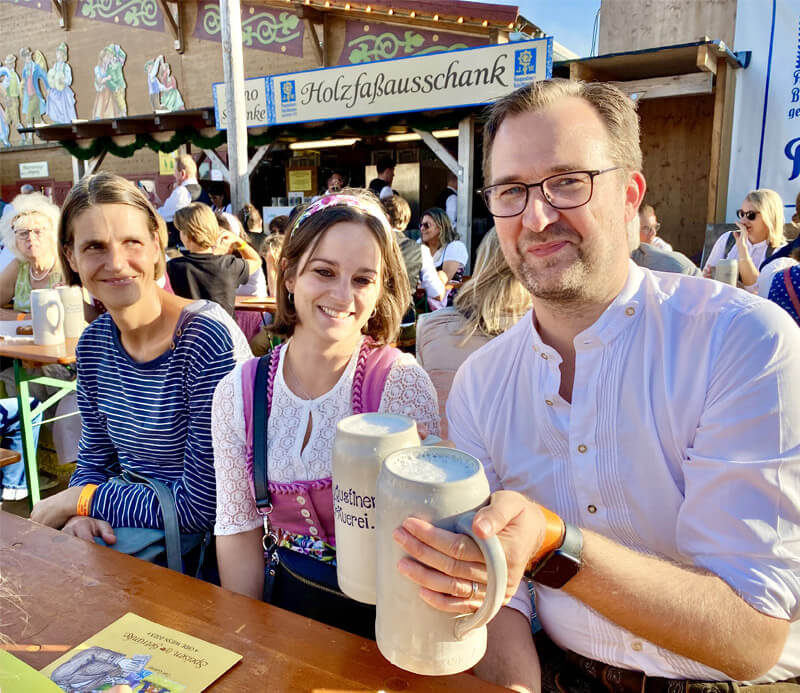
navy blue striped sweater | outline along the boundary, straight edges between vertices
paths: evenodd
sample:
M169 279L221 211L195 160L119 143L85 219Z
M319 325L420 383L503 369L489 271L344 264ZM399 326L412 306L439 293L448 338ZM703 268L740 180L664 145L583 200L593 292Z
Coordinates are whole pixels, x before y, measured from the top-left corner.
M118 331L109 314L100 315L84 332L77 347L78 377L78 403L83 422L77 467L69 485L99 484L92 501L90 516L108 521L113 527L162 527L159 505L154 492L146 486L109 483L109 479L128 469L161 480L170 486L175 497L182 531L204 530L213 527L216 500L215 481L210 425L212 399L217 383L240 361L252 356L243 334L232 320L218 305L208 301L196 301L183 310L183 327L176 332L174 347L152 361L139 363L131 359L121 344Z

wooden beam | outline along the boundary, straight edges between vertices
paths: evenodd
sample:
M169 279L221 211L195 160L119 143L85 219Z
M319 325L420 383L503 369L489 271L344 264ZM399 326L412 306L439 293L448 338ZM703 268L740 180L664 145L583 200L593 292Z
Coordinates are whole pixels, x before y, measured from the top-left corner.
M459 121L458 154L458 160L460 172L458 176L456 225L458 234L465 244L469 254L471 255L472 231L472 210L474 182L474 145L475 121L473 116L468 116ZM469 259L465 271L471 272Z
M68 0L51 0L51 3L59 19L59 26L66 31L70 30L68 24L69 16Z
M697 57L696 62L697 66L701 71L716 74L717 70L717 60L716 55L708 45L703 45L698 47L697 52Z
M717 66L717 74L714 95L714 105L711 142L711 152L709 166L706 223L717 223L718 213L721 206L717 202L722 198L726 199L727 187L727 173L723 173L723 166L727 171L730 153L729 143L727 147L727 156L724 140L726 112L726 96L728 92L729 68L724 60L720 60ZM724 222L724 207L721 218Z
M174 47L177 52L182 54L184 51L180 4L176 3L174 11L171 6L174 3L169 3L165 0L157 0L167 23L168 28L174 40Z
M458 162L449 152L430 132L414 129L414 131L433 152L448 169L460 180L462 175L461 167Z
M713 75L707 72L695 73L621 82L610 82L630 96L637 94L637 100L701 94L709 94L713 92Z
M105 157L107 153L104 149L98 156L91 159L85 164L85 168L84 175L92 175L97 172Z
M222 161L215 151L208 149L204 149L203 151L208 158L221 172L224 180L230 184L231 180L230 172L227 166ZM239 209L245 204L243 203L237 207L232 205L232 208Z
M569 62L570 80L577 81L594 81L594 72L585 64L581 62Z
M325 67L325 60L322 45L321 47L314 22L308 17L304 17L304 23L307 31L310 35L312 44L312 48L319 67Z
M251 176L254 171L265 155L267 155L272 149L274 145L274 142L260 146L248 163L247 172L248 177Z

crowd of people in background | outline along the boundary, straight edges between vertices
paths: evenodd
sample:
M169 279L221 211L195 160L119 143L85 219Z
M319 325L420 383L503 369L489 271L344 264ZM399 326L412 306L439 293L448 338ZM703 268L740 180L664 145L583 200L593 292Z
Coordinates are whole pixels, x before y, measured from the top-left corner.
M154 489L119 477L125 472L155 478L171 489L182 533L214 533L221 586L255 598L265 597L264 520L253 493L254 410L265 407L272 529L278 546L336 573L330 463L336 424L353 413L380 412L409 415L426 435L444 435L485 463L495 497L485 519L518 548L532 541L536 501L549 503L564 519L559 528L596 528L583 539L592 561L571 597L552 576L537 598L552 638L535 641L541 652L552 653L574 636L585 661L606 663L625 629L646 633L655 645L648 661L659 676L711 677L730 660L696 638L714 641L711 622L677 635L668 629L663 604L654 596L643 624L588 585L589 575L632 600L645 597L619 577L623 563L664 578L641 579L655 595L676 576L700 595L704 583L675 566L686 556L735 587L728 595L711 591L717 608L738 613L754 632L778 639L777 625L761 622L762 610L778 620L795 618L798 590L781 582L791 560L775 548L781 537L741 533L739 521L714 518L696 494L708 481L676 464L655 464L652 479L670 490L631 487L647 479L625 461L633 448L641 461L687 455L761 508L764 522L796 521L798 511L765 496L784 493L776 466L773 477L756 462L730 473L718 447L762 461L786 456L779 424L772 422L746 442L742 413L726 398L784 396L782 336L796 344L795 326L762 299L776 303L800 326L800 239L786 241L782 200L773 190L753 190L741 203L735 228L720 235L700 264L675 249L645 195L634 108L612 87L569 86L555 79L499 101L486 128L483 197L497 224L483 237L474 260L457 229L458 180L451 175L437 205L419 214L418 234L410 233L411 205L392 188L396 162L383 156L367 189L348 188L341 173L332 173L318 197L267 223L252 203L234 210L227 195L204 191L191 155L177 157L174 188L165 201L113 173L88 175L72 188L61 210L39 193L20 194L3 210L0 227L8 261L0 270L0 300L6 320L29 316L31 290L79 282L85 293L87 325L77 349L77 403L82 428L69 487L37 503L31 519L113 547L118 528L158 528L164 524ZM453 555L425 523L410 523L397 539L420 564L411 574L435 608L471 612L481 574L463 564L483 560L471 552ZM555 674L540 669L529 627L532 608L528 592L513 594L525 567L509 548L509 567L517 580L490 636L489 654L477 674L511 686ZM616 441L610 475L589 489L566 468L593 456L594 435ZM347 600L286 604L280 605L369 636ZM741 378L730 345L749 348L756 330L778 385L753 364ZM21 463L2 469L3 501L21 500L26 492ZM1 436L19 447L14 400L0 399ZM273 297L275 315L236 311L236 296ZM770 556L765 597L748 571L759 551ZM719 264L736 259L735 288L713 283ZM558 459L565 468L531 474L526 456ZM772 639L773 671L799 674ZM734 670L734 679L757 678L766 659ZM587 169L564 172L555 150ZM564 134L565 122L586 131L580 143ZM770 488L760 495L750 490L748 473ZM648 503L662 508L662 524L648 520ZM737 499L713 489L720 508ZM562 267L565 248L577 248L571 266ZM267 389L255 389L259 368L265 368ZM645 418L654 406L668 413L656 422ZM707 392L696 373L714 374ZM766 420L776 403L759 401ZM620 544L600 537L607 524ZM693 349L697 362L675 363ZM612 661L632 666L632 658L618 654ZM800 193L792 229L800 228ZM685 370L672 391L674 368ZM679 514L684 496L696 504ZM695 431L693 415L709 425ZM603 121L614 108L619 122Z

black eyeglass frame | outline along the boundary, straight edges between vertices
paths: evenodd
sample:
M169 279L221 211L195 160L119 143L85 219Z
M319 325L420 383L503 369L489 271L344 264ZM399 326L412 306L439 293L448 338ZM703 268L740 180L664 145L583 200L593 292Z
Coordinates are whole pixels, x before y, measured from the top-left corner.
M520 181L510 181L485 187L477 191L481 196L488 211L496 218L509 218L517 216L523 213L528 205L531 188L540 187L543 199L552 207L559 210L567 210L574 209L584 206L590 202L592 198L594 185L594 178L599 175L612 171L622 169L622 165L599 170L581 170L567 171L551 175L535 183L528 184ZM568 206L557 206L550 200L544 190L544 185L550 180L561 177L570 175L571 174L587 174L590 179L590 185L589 194L586 200L580 204ZM526 188L526 197L523 205L518 213L507 215L503 215L495 214L491 209L486 195L493 189L499 187L508 185L519 185Z
M737 209L736 214L737 218L741 220L741 219L746 218L750 221L755 221L759 213L759 210L753 210L745 211L742 209Z

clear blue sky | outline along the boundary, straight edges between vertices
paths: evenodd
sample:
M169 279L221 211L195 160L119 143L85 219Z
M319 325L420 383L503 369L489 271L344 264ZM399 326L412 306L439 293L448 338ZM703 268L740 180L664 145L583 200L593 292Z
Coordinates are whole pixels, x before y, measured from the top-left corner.
M495 4L515 5L520 8L520 13L545 31L548 35L552 35L557 41L582 57L586 57L590 54L595 16L600 6L600 0L519 0L515 2L500 2L496 0L484 0Z

